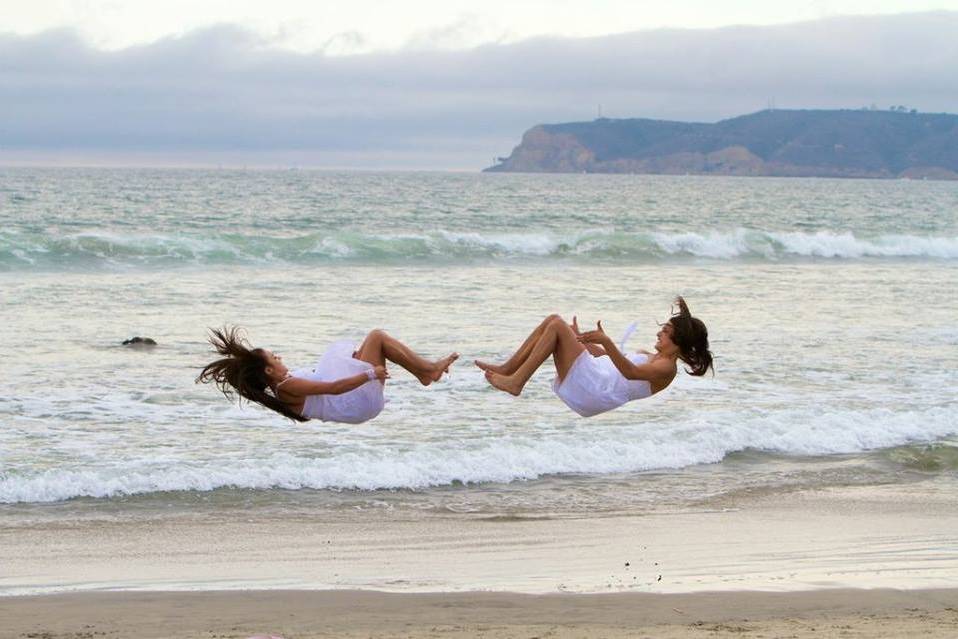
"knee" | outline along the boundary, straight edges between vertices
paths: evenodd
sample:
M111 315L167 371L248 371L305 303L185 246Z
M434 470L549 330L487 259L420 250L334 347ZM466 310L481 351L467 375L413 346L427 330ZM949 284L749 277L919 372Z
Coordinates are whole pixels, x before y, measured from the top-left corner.
M557 322L565 322L560 315L554 313L547 316L545 320L545 323L549 324Z
M370 331L367 336L367 339L383 340L387 335L384 329L377 328Z

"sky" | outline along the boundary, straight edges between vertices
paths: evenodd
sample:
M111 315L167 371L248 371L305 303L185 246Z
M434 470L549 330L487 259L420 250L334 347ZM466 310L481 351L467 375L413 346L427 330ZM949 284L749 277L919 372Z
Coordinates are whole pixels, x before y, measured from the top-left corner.
M590 120L598 116L714 121L767 108L844 108L905 106L923 111L955 111L958 100L958 0L940 2L879 0L827 2L675 1L666 6L644 1L545 2L385 1L307 2L299 0L187 2L0 0L0 163L301 166L478 170L511 151L524 131L538 123Z
M309 0L123 0L0 0L3 22L0 31L24 35L52 29L72 28L98 49L115 50L218 24L233 24L252 31L277 46L302 52L324 51L332 55L415 48L463 48L482 44L511 42L542 35L581 37L663 28L705 29L734 25L771 25L849 15L872 15L958 9L958 0L673 0L665 4L658 0L486 0L407 0L400 2L381 0L318 1Z

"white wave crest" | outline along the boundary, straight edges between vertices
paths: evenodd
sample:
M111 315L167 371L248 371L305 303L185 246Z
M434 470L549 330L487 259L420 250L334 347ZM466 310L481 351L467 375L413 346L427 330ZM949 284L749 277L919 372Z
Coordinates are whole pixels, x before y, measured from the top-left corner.
M706 234L688 233L666 234L653 232L652 237L658 247L670 255L685 254L700 257L720 259L730 259L748 254L752 251L747 241L748 233L744 230L740 229L729 233L716 232Z
M534 479L544 475L574 473L602 474L676 468L720 461L731 452L752 449L799 455L850 453L939 439L956 433L953 409L949 407L935 407L920 411L895 412L888 409L815 413L806 408L747 417L736 411L701 416L681 426L632 427L596 436L595 430L584 429L537 438L529 435L481 440L466 450L454 443L420 443L401 453L387 446L345 450L324 458L281 454L264 455L254 458L187 460L170 458L133 461L84 470L62 468L20 475L9 473L0 475L0 503L51 502L80 497L108 497L170 491L205 491L229 487L252 489L416 489L460 483L509 482Z
M57 237L0 232L0 270L14 268L91 266L132 267L156 265L236 263L297 263L323 261L347 261L360 262L508 258L544 259L570 257L610 260L657 261L690 258L722 260L748 259L777 260L819 258L845 260L895 258L958 260L958 237L894 234L860 238L852 233L764 231L740 228L702 232L625 232L606 229L563 232L437 231L419 233L363 232L312 233L290 236L277 236L233 234L215 236L152 234L129 235L116 232L86 232Z
M781 245L781 252L791 255L850 259L869 257L926 257L942 259L958 259L958 238L938 237L923 237L912 235L887 235L868 240L856 238L852 233L835 234L823 232L808 234L790 232L792 233L768 233L771 239Z

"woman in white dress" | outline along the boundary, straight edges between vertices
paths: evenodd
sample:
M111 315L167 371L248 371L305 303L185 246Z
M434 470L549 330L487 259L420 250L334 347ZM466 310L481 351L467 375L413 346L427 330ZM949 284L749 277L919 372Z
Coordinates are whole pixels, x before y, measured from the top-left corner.
M361 423L376 417L384 407L384 384L389 375L386 369L386 361L394 362L411 373L425 386L439 380L459 355L454 353L435 361L424 359L384 331L377 329L370 332L358 347L353 341L339 341L331 345L313 368L289 371L278 354L264 348L251 348L238 327L225 327L221 330L211 329L210 342L218 353L224 357L208 364L196 379L197 383L214 383L229 399L235 394L251 402L257 403L293 420L304 422L311 419L347 423Z
M642 352L625 355L605 333L600 321L595 331L581 332L574 317L572 324L567 324L558 314L549 316L537 327L509 360L499 366L476 360L476 365L485 371L485 377L492 386L516 396L520 395L526 383L545 360L552 356L558 374L553 383L553 389L557 396L579 415L587 417L611 410L629 401L648 397L667 388L677 374L677 361L681 359L688 367L686 372L698 376L704 375L712 366L712 355L709 349L707 328L701 320L692 316L684 299L679 296L675 302L679 310L658 330L654 353Z

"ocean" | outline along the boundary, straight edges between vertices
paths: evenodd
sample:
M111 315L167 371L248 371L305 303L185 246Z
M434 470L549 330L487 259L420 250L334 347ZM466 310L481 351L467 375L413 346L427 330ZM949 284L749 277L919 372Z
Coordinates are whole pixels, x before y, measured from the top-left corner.
M314 516L370 521L451 517L558 518L732 508L743 496L843 486L906 484L958 488L958 182L650 176L320 172L307 170L1 169L0 175L0 340L4 355L0 404L0 517L11 523L104 518ZM294 423L257 406L229 404L213 387L193 383L210 358L206 328L240 324L254 343L281 353L291 368L311 365L330 342L382 327L427 357L462 353L448 378L427 388L392 366L384 413L367 424ZM551 393L552 365L547 362L518 399L493 391L471 361L505 359L546 314L559 313L589 328L599 319L614 338L636 320L629 348L648 348L679 293L710 329L716 374L697 379L681 373L664 393L587 420L572 413ZM131 336L152 337L159 345L147 350L120 345Z

